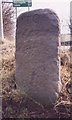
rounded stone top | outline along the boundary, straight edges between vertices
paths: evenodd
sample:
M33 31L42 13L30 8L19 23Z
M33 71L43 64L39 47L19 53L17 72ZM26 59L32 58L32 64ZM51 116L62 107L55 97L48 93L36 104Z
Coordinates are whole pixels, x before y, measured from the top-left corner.
M47 31L59 34L60 32L59 23L59 19L57 15L53 10L47 9L39 9L35 10L23 13L18 17L17 22L17 26L20 25L22 26L22 24L24 28L29 28L30 31L37 31L35 30L40 31L42 30L43 32L43 30L46 31Z

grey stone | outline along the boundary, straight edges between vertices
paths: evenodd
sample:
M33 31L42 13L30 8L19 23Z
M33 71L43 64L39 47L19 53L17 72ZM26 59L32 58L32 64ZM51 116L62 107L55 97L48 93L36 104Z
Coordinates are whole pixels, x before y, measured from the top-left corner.
M24 93L24 92L34 99L38 102L45 106L50 106L54 104L58 96L59 92L59 87L58 89L59 83L59 66L57 65L58 57L58 52L59 34L59 19L56 14L52 10L46 9L38 9L40 10L36 10L24 13L19 16L17 20L16 39L16 81L19 89Z

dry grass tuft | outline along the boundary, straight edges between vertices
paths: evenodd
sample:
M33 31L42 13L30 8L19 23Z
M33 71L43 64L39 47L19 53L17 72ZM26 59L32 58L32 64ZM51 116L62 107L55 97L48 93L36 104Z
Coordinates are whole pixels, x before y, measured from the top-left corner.
M62 86L62 90L58 99L54 107L54 110L50 110L46 109L40 104L35 101L31 98L30 98L25 94L21 94L19 90L18 91L16 87L15 76L15 41L8 41L6 40L1 44L0 45L2 49L2 71L1 69L2 77L2 92L3 96L2 97L3 103L2 107L3 113L3 118L27 118L31 117L36 118L36 117L41 118L55 118L53 117L62 118L72 118L72 86L72 81L71 77L72 69L72 64L70 60L71 52L71 50L66 50L62 49L60 53L61 59L61 76Z

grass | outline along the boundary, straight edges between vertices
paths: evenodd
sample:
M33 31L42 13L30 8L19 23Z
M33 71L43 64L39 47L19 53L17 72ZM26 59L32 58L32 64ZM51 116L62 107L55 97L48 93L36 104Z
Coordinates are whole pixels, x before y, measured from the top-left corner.
M61 66L61 76L62 86L62 90L56 103L54 107L55 108L50 110L45 108L39 103L38 103L34 100L25 94L21 94L21 92L16 88L15 75L15 68L16 70L15 61L15 45L14 41L10 41L6 40L0 45L2 48L2 70L0 71L2 74L2 114L3 118L36 118L55 118L53 117L62 118L72 118L72 81L71 77L72 69L72 63L70 61L70 54L71 54L69 50L67 51L63 49L62 49L60 53L61 61L62 65Z

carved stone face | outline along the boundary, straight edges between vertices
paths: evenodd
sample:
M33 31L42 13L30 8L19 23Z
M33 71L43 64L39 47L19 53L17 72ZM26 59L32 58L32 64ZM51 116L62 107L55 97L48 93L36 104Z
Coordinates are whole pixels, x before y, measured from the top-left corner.
M27 94L38 102L44 105L45 106L49 106L54 104L58 96L59 90L58 91L59 75L59 66L57 65L58 57L58 51L59 33L59 20L56 14L52 11L48 9L38 9L40 10L36 10L24 13L19 16L17 21L16 38L16 81L18 85L18 87L21 91L22 92L26 92L26 94Z

